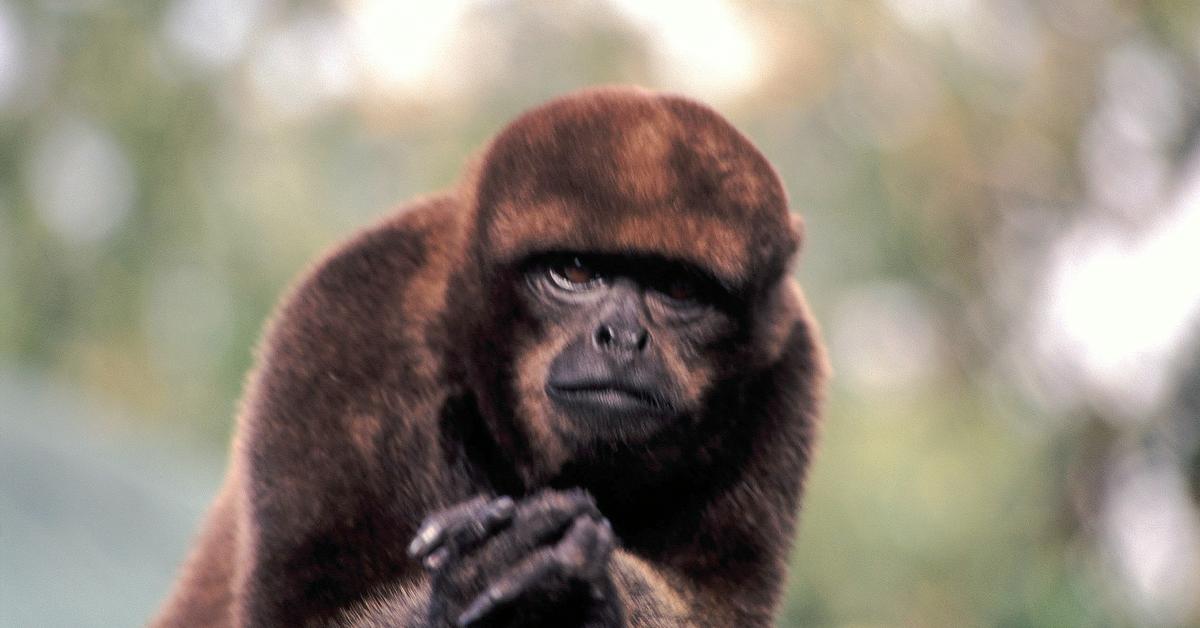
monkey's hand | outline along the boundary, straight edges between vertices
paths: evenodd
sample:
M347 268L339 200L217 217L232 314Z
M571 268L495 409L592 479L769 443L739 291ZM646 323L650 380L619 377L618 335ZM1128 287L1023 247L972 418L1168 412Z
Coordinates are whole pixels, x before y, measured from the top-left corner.
M431 576L430 624L434 626L622 626L622 611L608 568L615 542L612 529L588 494L582 490L560 491L546 489L516 502L508 497L489 499L481 496L427 516L409 548L409 554L421 561Z

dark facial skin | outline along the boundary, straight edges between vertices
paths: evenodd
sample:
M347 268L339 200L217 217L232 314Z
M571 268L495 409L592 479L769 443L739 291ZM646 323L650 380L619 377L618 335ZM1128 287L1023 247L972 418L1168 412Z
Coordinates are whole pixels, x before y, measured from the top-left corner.
M598 441L637 442L652 436L701 408L703 391L715 372L711 351L735 331L736 299L696 268L659 258L567 252L534 256L523 265L519 288L525 311L540 331L534 350L561 345L549 362L542 388L555 419L553 427L577 445ZM434 602L429 612L433 625L477 626L577 625L592 627L623 625L625 611L615 593L608 562L617 544L611 525L586 491L542 489L520 498L482 496L430 515L423 523L408 551L430 571Z
M567 419L558 428L587 438L646 437L700 406L698 379L704 379L691 371L704 369L706 350L729 333L733 323L728 313L732 299L717 283L693 267L657 258L564 253L537 256L526 265L524 291L530 316L567 341L548 367L544 390L557 414Z

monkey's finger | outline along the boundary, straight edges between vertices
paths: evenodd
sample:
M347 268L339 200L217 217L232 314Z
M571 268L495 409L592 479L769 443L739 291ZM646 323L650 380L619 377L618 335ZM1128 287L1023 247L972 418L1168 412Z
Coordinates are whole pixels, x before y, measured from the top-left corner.
M609 521L605 519L598 522L593 521L577 522L559 544L557 550L561 553L569 553L576 559L567 562L585 579L594 580L603 573L616 546L615 536Z
M515 508L514 502L508 497L502 497L493 501L471 518L459 521L447 528L441 543L433 552L425 556L423 563L427 569L434 570L440 569L453 555L461 555L473 549L499 529L511 521Z
M417 558L422 557L430 552L440 544L448 527L469 513L477 510L487 504L488 500L485 496L478 496L467 501L426 516L407 549L410 556Z
M614 546L614 536L610 525L607 520L596 521L592 519L581 517L574 522L568 531L553 549L554 556L565 576L590 581L601 575L606 568Z
M513 526L524 538L525 543L531 546L545 542L563 533L579 516L585 516L598 521L604 519L591 496L585 491L578 489L565 491L546 490L524 500L518 505Z
M478 542L512 517L515 506L512 499L506 496L491 500L481 496L427 517L408 547L408 552L413 558L426 559L437 553L446 554L444 545L451 544L456 550Z
M507 572L502 577L473 599L457 620L458 627L466 627L475 624L503 606L511 602L536 583L544 579L557 568L550 556L552 550L544 550Z
M602 518L593 500L585 491L577 489L562 491L547 489L526 498L515 504L511 498L502 497L484 505L468 502L469 508L447 510L446 517L436 522L440 530L434 542L419 547L420 553L414 554L430 570L438 570L454 556L463 554L482 543L503 526L509 526L503 542L495 544L488 560L499 567L516 563L543 545L557 541L575 519L582 516L598 519Z
M607 571L610 560L617 543L613 530L609 521L605 519L600 522L597 532L596 542L593 548L593 554L587 564L591 568L588 572L590 576L589 580L591 584L589 591L593 599L602 600L605 596L603 589L599 586L601 577Z
M471 626L528 591L556 578L565 584L566 580L591 580L607 567L607 559L612 550L612 533L606 523L600 523L586 516L578 517L557 545L539 551L506 573L483 592L474 598L457 620L459 627ZM598 588L592 587L592 595L597 597L601 595Z
M453 512L445 519L435 524L437 533L432 543L421 543L412 555L417 558L423 558L427 567L431 569L439 568L451 554L458 554L476 545L512 518L515 508L514 500L505 496ZM418 535L418 539L426 538Z

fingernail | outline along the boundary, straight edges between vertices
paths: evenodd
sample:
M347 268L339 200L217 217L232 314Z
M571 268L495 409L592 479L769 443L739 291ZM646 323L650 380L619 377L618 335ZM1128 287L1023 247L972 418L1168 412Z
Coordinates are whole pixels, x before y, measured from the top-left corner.
M417 556L430 548L440 535L440 527L435 525L429 525L420 529L408 546L408 552L410 556Z
M515 509L515 503L511 497L503 496L494 501L492 505L492 512L496 517L505 518L511 516Z
M427 569L434 570L440 569L446 561L449 555L449 549L442 547L426 557L423 563Z
M462 613L457 620L458 625L464 628L474 623L483 617L491 601L486 598L482 597L476 599L469 608Z

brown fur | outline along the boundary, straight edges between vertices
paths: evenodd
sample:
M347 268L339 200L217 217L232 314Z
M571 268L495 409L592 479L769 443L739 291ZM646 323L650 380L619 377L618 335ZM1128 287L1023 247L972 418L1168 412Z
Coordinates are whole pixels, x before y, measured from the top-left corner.
M498 261L513 261L535 250L581 250L655 253L708 267L730 285L740 285L754 278L776 278L798 244L798 235L792 230L782 185L768 162L740 133L709 108L684 98L624 89L598 89L583 96L555 101L522 116L498 136L483 159L487 167L474 188L474 224L489 227L476 240ZM571 202L585 199L588 211L572 211Z
M326 255L284 300L265 338L242 408L230 479L155 626L267 626L339 622L355 625L418 625L430 591L424 574L404 549L424 514L477 495L524 495L543 486L588 488L622 541L611 568L630 626L768 625L777 603L817 420L825 364L813 324L786 267L799 242L778 177L754 146L711 109L687 99L628 88L607 88L576 93L530 111L499 133L454 191L410 204ZM649 254L688 262L705 269L746 305L739 338L714 365L690 364L683 353L673 357L674 369L690 369L689 393L705 403L686 431L626 450L575 452L549 428L554 418L541 401L540 378L555 348L530 345L511 292L515 265L531 253L568 250Z

